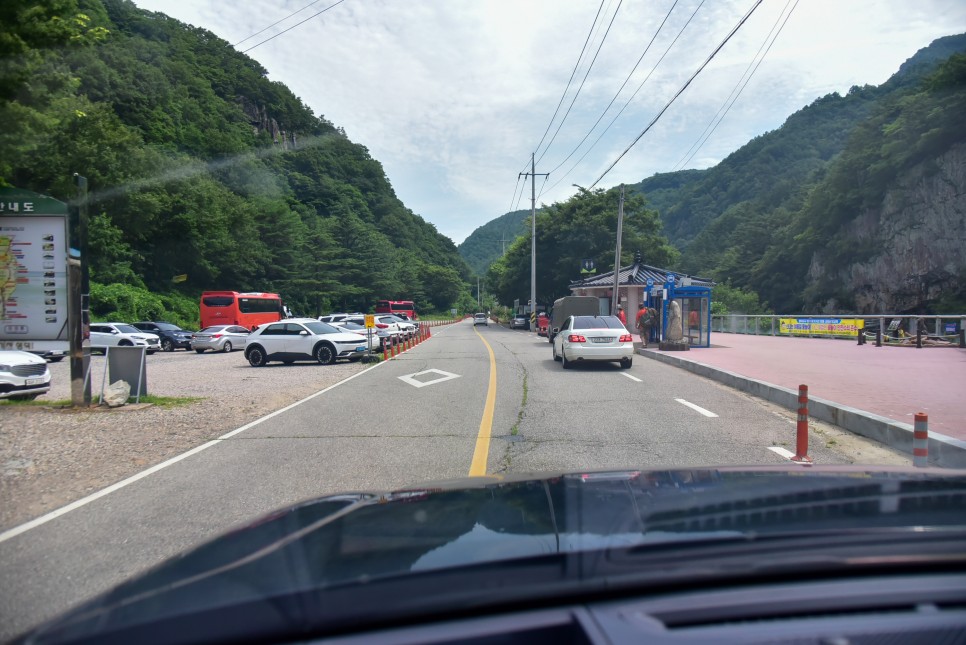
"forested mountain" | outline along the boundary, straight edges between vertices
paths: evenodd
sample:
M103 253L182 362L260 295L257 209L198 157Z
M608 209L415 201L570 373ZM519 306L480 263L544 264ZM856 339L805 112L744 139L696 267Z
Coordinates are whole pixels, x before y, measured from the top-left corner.
M460 254L473 270L479 275L483 275L494 261L503 255L506 249L519 236L526 232L525 224L529 222L530 210L519 210L507 213L477 228L457 247Z
M317 116L282 84L270 81L264 68L211 33L135 7L129 0L5 0L0 6L3 33L0 50L0 182L70 200L75 195L72 173L87 176L90 187L92 292L104 315L125 296L160 306L145 293L165 293L164 308L196 306L198 292L207 289L280 291L294 310L310 314L327 306L364 310L377 298L413 298L421 310L448 309L466 290L471 272L451 241L399 202L379 162L322 116ZM188 280L175 286L171 277L184 274Z

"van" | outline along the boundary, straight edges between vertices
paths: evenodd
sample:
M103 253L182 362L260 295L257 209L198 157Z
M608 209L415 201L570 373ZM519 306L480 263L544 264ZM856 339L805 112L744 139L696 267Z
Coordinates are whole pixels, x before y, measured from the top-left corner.
M556 334L563 325L569 316L586 315L595 316L600 314L600 303L599 298L592 296L566 296L556 300L551 311L550 322L548 333L548 339L551 344Z

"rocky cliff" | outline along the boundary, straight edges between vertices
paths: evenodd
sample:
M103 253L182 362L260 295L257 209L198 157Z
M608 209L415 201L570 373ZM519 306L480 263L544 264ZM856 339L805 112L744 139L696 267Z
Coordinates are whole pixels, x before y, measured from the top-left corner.
M886 192L880 205L859 214L840 233L855 251L856 260L840 270L828 270L827 250L814 253L809 269L807 292L815 296L806 308L828 312L840 312L846 309L865 314L921 310L922 304L963 286L958 284L966 273L966 145L961 142L937 158L917 165L901 175L895 185ZM843 303L831 293L851 293L852 303ZM873 254L863 253L863 249L874 249Z

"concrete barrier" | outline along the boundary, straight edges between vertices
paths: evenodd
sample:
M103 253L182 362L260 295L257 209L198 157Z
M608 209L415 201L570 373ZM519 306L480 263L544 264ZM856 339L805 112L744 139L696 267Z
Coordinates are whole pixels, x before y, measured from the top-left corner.
M878 441L895 449L913 455L914 429L912 425L823 399L809 396L809 415L813 418L830 423L855 434ZM636 352L640 355L667 364L681 368L766 400L796 412L799 406L799 393L790 389L747 377L711 366L655 351L641 349ZM966 468L966 442L930 431L928 442L929 463L936 466L955 468Z

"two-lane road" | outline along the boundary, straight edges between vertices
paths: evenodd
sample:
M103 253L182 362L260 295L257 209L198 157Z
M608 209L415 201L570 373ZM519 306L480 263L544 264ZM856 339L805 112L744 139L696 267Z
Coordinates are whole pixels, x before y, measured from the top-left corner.
M583 366L565 371L553 360L547 340L525 332L467 322L436 330L430 341L268 417L226 435L183 458L26 531L0 536L0 639L7 638L199 542L281 506L328 493L393 488L427 481L465 477L469 474L717 464L778 464L786 461L768 447L794 444L793 426L754 401L688 373L638 357L630 371L611 364ZM842 463L847 459L817 446L811 456L820 463ZM306 363L296 367L264 367L279 372L273 387L284 388L286 370L326 368Z

